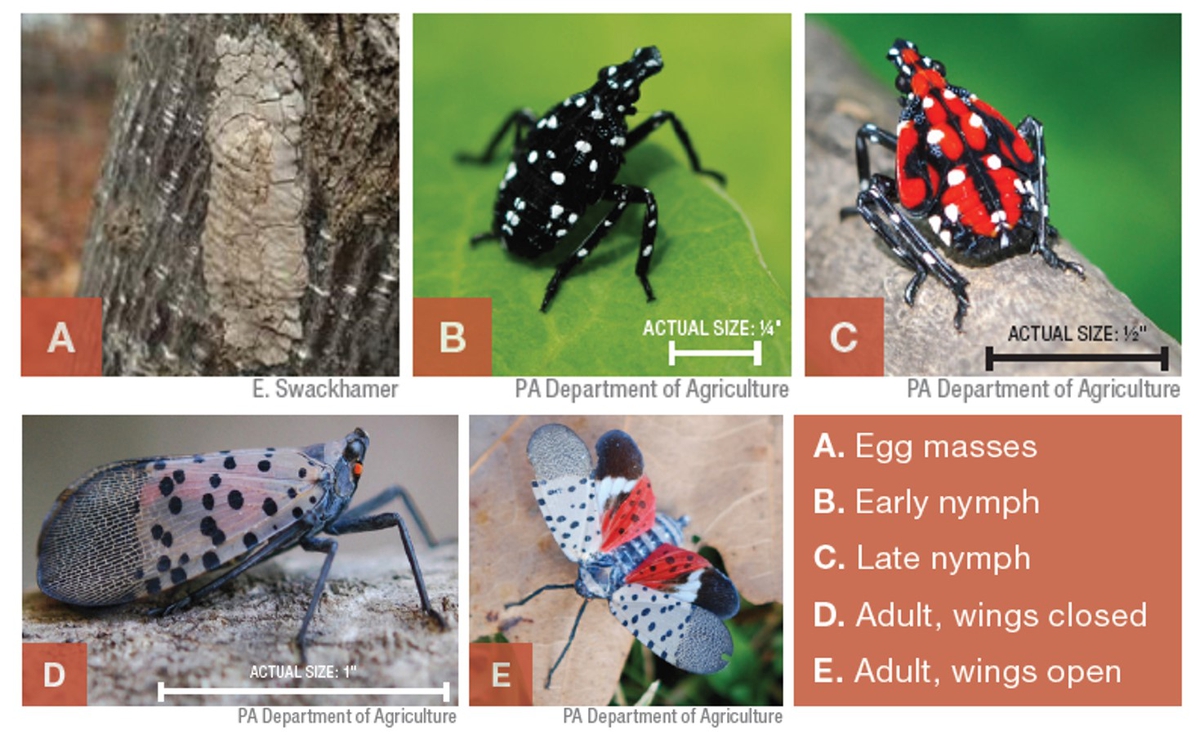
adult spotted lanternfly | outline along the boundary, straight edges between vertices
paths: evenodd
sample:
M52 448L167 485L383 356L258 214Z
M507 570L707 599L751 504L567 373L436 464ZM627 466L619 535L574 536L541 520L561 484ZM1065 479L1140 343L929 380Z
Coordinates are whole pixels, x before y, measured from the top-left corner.
M843 218L857 211L906 266L916 271L905 292L905 301L911 306L918 290L930 271L953 292L958 302L954 322L958 330L970 304L966 291L967 281L892 202L898 201L912 218L924 218L935 235L964 262L986 266L1017 252L1039 253L1048 265L1083 275L1082 266L1060 259L1050 247L1058 232L1050 223L1043 124L1029 115L1015 128L1004 116L969 91L946 83L944 65L920 53L913 43L898 39L887 54L899 71L894 85L903 94L899 122L895 136L870 123L862 126L856 137L856 156L860 187L856 208L842 209ZM867 143L880 144L896 153L896 178L871 173Z
M491 229L472 238L472 243L496 238L511 253L532 259L552 250L570 233L587 208L602 200L613 203L609 211L568 258L559 263L546 289L540 310L546 311L563 281L607 236L630 204L645 205L640 251L635 270L649 302L655 298L648 277L658 224L656 197L647 187L613 183L624 161L624 153L669 121L688 156L692 171L710 176L724 185L724 175L701 167L699 158L684 127L673 112L658 111L629 132L625 117L635 115L642 82L663 69L662 57L656 47L637 48L628 62L599 69L597 82L588 90L569 96L538 120L528 108L511 113L480 155L459 154L459 161L489 164L510 128L515 130L512 158L499 186Z
M733 650L732 637L722 622L739 611L739 594L730 580L697 553L679 548L687 516L676 519L657 512L649 479L643 473L643 458L632 438L617 429L606 433L597 441L597 463L594 468L587 445L569 428L555 423L538 428L529 440L527 452L537 478L532 484L539 510L563 553L580 567L575 583L545 585L507 608L522 605L545 590L573 588L584 599L565 646L548 673L545 685L549 689L553 673L566 655L588 603L593 598L608 599L610 612L649 650L672 665L694 673L709 674L724 668Z
M38 585L47 595L69 604L91 607L123 604L175 588L208 574L208 580L152 614L167 614L183 608L218 589L250 567L294 546L327 554L296 640L304 659L307 628L317 608L338 544L327 536L397 527L409 560L424 613L444 627L444 619L431 606L406 524L397 513L370 514L404 490L398 487L347 512L358 485L369 440L365 432L357 428L344 439L299 449L259 449L118 461L90 471L62 492L45 520L38 542Z

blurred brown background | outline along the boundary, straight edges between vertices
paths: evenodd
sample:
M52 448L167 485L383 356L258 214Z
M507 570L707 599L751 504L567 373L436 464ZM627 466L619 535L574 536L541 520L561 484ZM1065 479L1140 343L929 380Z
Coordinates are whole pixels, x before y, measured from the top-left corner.
M81 252L92 208L92 195L100 172L107 139L108 125L125 38L124 15L21 15L21 59L22 297L73 297L78 283Z

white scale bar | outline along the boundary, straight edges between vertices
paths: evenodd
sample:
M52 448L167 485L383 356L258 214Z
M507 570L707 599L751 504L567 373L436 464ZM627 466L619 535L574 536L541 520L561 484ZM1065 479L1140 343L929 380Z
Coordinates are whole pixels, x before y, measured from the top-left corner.
M443 682L442 687L422 688L363 688L349 687L345 688L325 687L290 688L242 687L167 687L161 681L157 683L158 693L158 702L164 702L166 695L208 696L228 695L239 696L349 696L428 695L441 695L444 703L450 703L450 682Z
M748 350L726 350L712 349L708 350L698 349L687 350L676 348L675 340L669 340L669 366L676 366L676 357L753 357L753 366L762 366L762 342L758 340L753 341L753 348Z

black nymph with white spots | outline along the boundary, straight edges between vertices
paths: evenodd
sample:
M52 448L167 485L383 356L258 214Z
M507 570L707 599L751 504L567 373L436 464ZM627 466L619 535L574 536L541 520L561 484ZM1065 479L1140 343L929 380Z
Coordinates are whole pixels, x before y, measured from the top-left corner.
M552 250L570 233L588 207L602 200L613 203L609 211L568 258L560 262L544 293L541 310L546 311L565 277L599 245L632 202L645 205L641 245L635 271L649 300L655 299L648 277L658 225L657 205L652 191L642 186L613 183L624 162L624 154L665 123L669 121L688 156L692 170L725 183L724 175L701 167L698 156L683 125L671 111L657 111L630 131L625 118L635 114L642 82L663 68L662 56L656 47L637 48L628 62L599 69L597 81L590 89L570 96L537 119L529 108L514 111L505 121L480 156L459 154L458 161L488 164L510 129L515 129L513 155L499 187L491 230L472 237L472 244L495 238L510 252L532 259Z

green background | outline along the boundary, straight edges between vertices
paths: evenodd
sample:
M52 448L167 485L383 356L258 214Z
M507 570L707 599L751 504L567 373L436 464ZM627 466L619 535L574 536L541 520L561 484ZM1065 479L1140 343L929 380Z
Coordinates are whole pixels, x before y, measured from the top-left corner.
M702 15L415 15L414 20L414 290L415 297L489 297L493 299L494 374L627 375L790 375L791 209L791 19L785 15L724 16ZM510 112L528 106L539 116L568 96L591 87L599 68L627 60L636 46L658 45L664 60L664 71L645 82L631 128L656 109L673 110L686 126L704 167L726 174L727 188L691 172L682 147L668 125L630 152L617 182L648 186L659 200L660 226L650 277L658 300L648 304L633 271L639 247L643 208L633 207L593 255L566 280L547 314L538 312L546 282L570 249L563 247L532 261L505 253L495 240L470 246L469 237L490 228L495 195L512 147L509 135L491 166L456 163L456 152L479 153ZM772 336L763 337L764 365L755 369L748 358L687 358L671 369L666 362L666 338L642 337L646 319L701 319L721 318L779 321ZM748 349L749 338L677 339L681 349ZM576 246L605 205L593 206L567 242Z
M1052 223L1157 325L1178 339L1181 335L1181 166L1182 110L1181 15L810 15L838 32L885 87L894 90L895 69L885 55L897 37L915 42L921 52L945 63L948 82L969 89L1017 124L1028 113L1045 124Z

